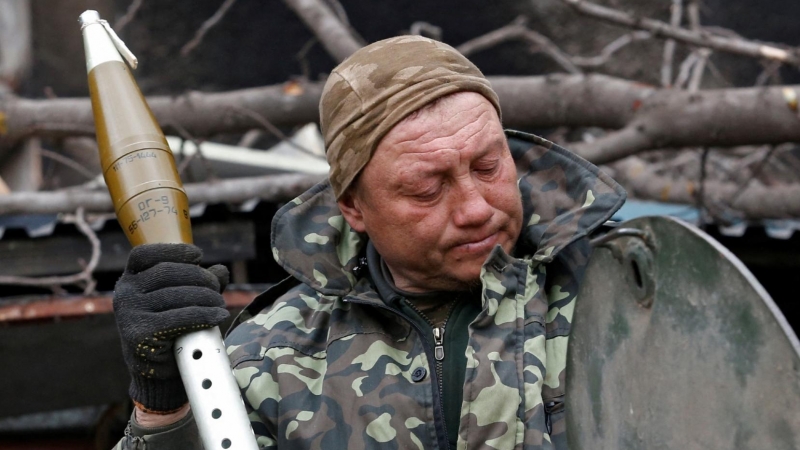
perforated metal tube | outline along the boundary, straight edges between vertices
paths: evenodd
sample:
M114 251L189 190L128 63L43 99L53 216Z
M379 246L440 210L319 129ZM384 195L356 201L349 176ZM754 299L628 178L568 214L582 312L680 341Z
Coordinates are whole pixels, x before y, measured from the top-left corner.
M237 384L233 378L227 353L220 335L219 328L215 328L192 333L178 338L175 345L176 358L195 418L206 450L228 449L233 450L258 448Z

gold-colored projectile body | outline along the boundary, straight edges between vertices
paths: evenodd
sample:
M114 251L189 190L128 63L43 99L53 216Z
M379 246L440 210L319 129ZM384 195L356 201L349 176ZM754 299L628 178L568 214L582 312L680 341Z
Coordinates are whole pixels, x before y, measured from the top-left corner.
M87 40L86 49L88 57L87 62L88 78L102 169L115 209L117 217L132 246L148 243L192 243L192 238L189 215L188 200L177 172L174 157L160 128L125 63L121 60L112 40L106 34L105 39ZM103 27L95 24L85 32L107 33ZM96 44L90 50L89 43Z

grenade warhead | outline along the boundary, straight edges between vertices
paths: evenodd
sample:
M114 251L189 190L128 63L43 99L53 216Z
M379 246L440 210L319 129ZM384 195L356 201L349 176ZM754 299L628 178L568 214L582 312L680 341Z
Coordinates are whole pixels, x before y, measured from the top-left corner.
M161 130L120 54L125 55L132 67L136 68L137 60L108 25L95 11L86 11L80 18L84 39L89 85L103 174L119 221L133 247L145 243L191 243L192 239L187 198L178 175L173 155Z

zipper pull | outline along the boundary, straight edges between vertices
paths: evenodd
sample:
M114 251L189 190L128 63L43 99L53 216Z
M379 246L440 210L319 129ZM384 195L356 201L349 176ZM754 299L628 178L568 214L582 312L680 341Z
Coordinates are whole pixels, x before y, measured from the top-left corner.
M433 334L435 343L434 354L436 361L442 361L445 356L444 351L443 340L444 328L434 327L433 330Z

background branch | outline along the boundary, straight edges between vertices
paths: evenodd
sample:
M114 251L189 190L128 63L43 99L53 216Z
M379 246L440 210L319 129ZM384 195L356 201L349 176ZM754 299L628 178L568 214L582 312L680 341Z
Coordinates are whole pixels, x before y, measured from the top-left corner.
M220 21L236 0L225 0L217 11L210 18L206 20L196 32L194 37L182 47L180 53L184 57L190 54L202 41L206 33Z
M693 93L662 89L604 75L563 75L512 77L488 77L500 98L504 114L504 125L511 128L530 129L557 127L597 127L621 131L611 133L590 143L569 143L570 148L590 160L601 164L645 150L671 147L756 145L800 141L800 120L785 95L800 92L800 86L775 86L763 88L737 88L706 90ZM304 83L297 94L286 94L283 86L278 86L208 94L192 93L179 97L152 97L147 100L160 123L178 123L196 138L222 133L238 133L265 126L252 114L241 114L241 108L253 111L277 127L299 125L318 121L318 104L322 86L318 83ZM89 99L63 99L41 100L13 99L5 104L0 99L0 109L7 112L7 134L0 138L11 144L31 135L52 136L92 135L94 131ZM54 118L62 120L55 126L49 126Z
M601 164L628 156L647 149L707 146L723 146L771 144L800 140L800 122L779 88L744 88L734 89L706 90L694 93L665 90L653 91L641 104L634 115L622 130L608 134L590 143L570 144L573 151L596 163ZM795 93L800 87L785 87Z
M624 34L607 45L602 49L599 55L591 57L586 57L576 56L570 57L573 63L581 67L598 67L606 64L615 53L631 43L638 41L650 39L652 36L650 32L644 31L637 31Z
M320 0L283 0L302 20L314 34L337 63L341 62L362 46L348 28L327 5Z
M582 0L560 0L564 3L572 7L580 13L611 23L652 32L653 36L671 39L692 45L714 49L719 51L753 57L780 61L796 66L800 66L800 59L797 49L777 44L767 44L740 38L726 37L712 34L706 30L700 31L693 31L671 26L671 25L657 20L637 17L621 11Z
M543 52L548 55L565 70L569 73L577 74L582 72L573 62L570 56L565 53L549 39L547 37L527 28L527 19L522 16L518 16L511 24L476 38L470 40L456 47L458 51L467 56L497 45L503 42L514 40L521 40L532 45L532 48Z
M439 27L424 21L417 21L412 23L409 29L409 34L416 35L421 35L437 40L442 40L442 29Z
M117 33L121 33L124 28L131 22L143 4L143 0L133 0L126 11L127 12L114 23L113 28Z
M288 144L294 148L304 153L319 159L320 156L312 151L296 143L289 137L284 134L281 130L259 114L252 110L246 108L234 106L233 109L251 118L260 124L265 130L269 132L275 137Z
M735 183L727 183L715 181L706 181L704 187L704 203L713 209L734 211L739 215L753 219L800 217L800 184L793 184L777 186L767 186L754 181L744 190L739 192L740 186ZM629 193L641 198L647 198L666 202L694 204L698 186L696 179L674 178L656 174L649 170L646 162L637 157L633 157L612 165L616 169L614 177L629 189Z
M231 110L230 105L237 105L257 112L277 126L304 124L318 120L318 104L322 87L320 83L291 82L286 84L216 93L191 92L177 97L169 96L148 97L147 101L160 123L179 123L194 136L205 137L224 132L237 132L259 127L259 123L248 117ZM4 133L0 134L0 149L12 147L25 138L35 135L53 137L80 136L94 136L94 122L89 98L65 98L42 100L35 100L7 97L0 99L0 110L5 114Z
M76 171L88 179L93 179L98 175L79 163L63 155L46 149L41 149L40 151L42 156L60 163Z
M192 204L203 203L240 203L255 198L277 203L291 200L323 179L321 175L286 174L218 180L214 182L184 184L184 188ZM62 190L47 192L21 192L0 196L0 214L56 214L82 207L87 211L98 212L109 212L114 210L108 191L96 191Z
M670 87L672 84L672 69L676 42L672 39L668 39L665 44L664 47L663 59L661 73L661 83L663 87ZM672 0L671 11L670 25L674 27L679 27L683 13L683 0Z
M709 49L704 48L697 50L698 59L693 68L691 77L689 81L688 88L689 92L696 92L699 88L705 71L706 65L712 53ZM690 0L687 10L691 30L697 32L701 31L699 4L699 0Z

